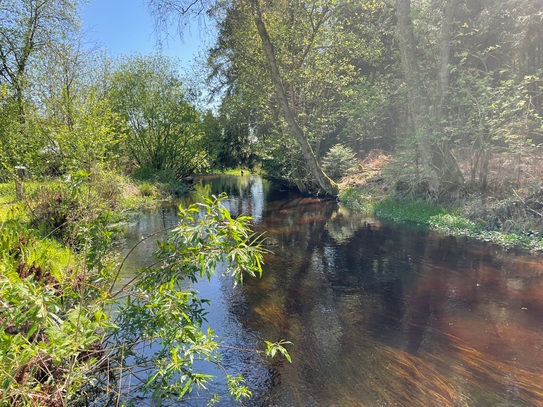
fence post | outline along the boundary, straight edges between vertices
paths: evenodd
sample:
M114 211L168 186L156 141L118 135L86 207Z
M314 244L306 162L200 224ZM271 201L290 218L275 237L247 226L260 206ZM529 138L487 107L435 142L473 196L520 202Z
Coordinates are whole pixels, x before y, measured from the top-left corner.
M27 170L25 166L18 165L13 168L16 170L16 196L17 200L21 200L23 198L24 194L24 180L26 176Z

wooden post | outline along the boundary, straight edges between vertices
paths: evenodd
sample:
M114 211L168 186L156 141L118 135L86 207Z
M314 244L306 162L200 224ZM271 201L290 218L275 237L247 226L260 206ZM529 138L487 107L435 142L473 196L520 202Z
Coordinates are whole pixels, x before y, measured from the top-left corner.
M23 198L24 194L24 179L26 176L27 170L25 166L15 166L16 174L16 198L17 200L21 200Z

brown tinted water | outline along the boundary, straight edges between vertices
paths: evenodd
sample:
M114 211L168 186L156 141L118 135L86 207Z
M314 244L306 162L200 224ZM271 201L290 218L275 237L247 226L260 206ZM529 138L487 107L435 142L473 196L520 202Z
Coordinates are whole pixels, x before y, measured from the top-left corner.
M279 358L267 363L255 354L225 349L225 366L246 375L255 396L247 405L272 406L543 406L543 259L457 238L437 235L414 228L384 224L376 220L349 214L334 201L300 197L295 194L274 190L256 176L206 178L198 189L205 194L227 192L232 198L229 204L232 214L254 215L257 230L266 232L266 245L273 253L266 256L265 275L260 279L250 281L243 287L232 288L230 280L219 278L198 285L201 294L212 301L208 321L227 345L235 347L262 347L262 340L289 339L292 365ZM156 214L143 215L132 231L134 237L151 233L164 224L175 222L175 209L166 206ZM138 264L149 261L144 247L133 261ZM223 398L221 405L233 405L233 401ZM222 392L219 379L213 391Z

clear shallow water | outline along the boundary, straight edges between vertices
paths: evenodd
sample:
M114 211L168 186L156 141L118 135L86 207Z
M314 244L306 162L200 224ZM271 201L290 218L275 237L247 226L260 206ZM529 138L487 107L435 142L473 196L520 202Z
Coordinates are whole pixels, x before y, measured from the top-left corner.
M228 204L232 213L254 216L256 230L266 232L266 245L273 253L266 256L264 278L247 281L246 286L233 288L230 279L217 277L196 287L203 297L212 300L207 320L227 346L242 348L262 347L262 340L291 340L292 365L280 359L265 361L255 354L225 348L224 361L227 367L246 375L255 397L245 405L264 406L543 406L543 259L450 237L436 235L411 228L391 226L348 213L333 201L324 201L273 190L257 176L227 177L205 177L197 192L205 194L227 192L231 199ZM164 206L155 213L143 214L131 227L127 237L127 248L142 236L176 223L176 207ZM148 264L154 245L146 241L130 256L127 271ZM220 377L210 390L224 393ZM219 405L234 405L225 396ZM195 400L188 405L206 405L202 400ZM189 197L182 202L185 206L197 198Z

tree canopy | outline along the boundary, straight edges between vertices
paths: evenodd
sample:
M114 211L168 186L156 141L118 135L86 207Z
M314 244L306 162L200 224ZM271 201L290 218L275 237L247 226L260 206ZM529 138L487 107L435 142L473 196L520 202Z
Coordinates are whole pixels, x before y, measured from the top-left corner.
M157 171L171 171L177 180L206 168L206 153L202 143L202 132L199 115L195 109L185 98L185 90L173 63L166 58L157 55L148 57L134 57L123 60L111 75L108 97L114 110L127 126L127 137L124 144L129 157L139 168Z

